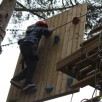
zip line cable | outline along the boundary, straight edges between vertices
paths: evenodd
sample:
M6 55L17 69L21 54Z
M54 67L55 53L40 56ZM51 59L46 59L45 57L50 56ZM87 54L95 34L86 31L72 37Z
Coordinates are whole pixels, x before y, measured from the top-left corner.
M66 25L72 22L72 20L59 26L53 29L53 31ZM5 29L8 31L25 31L27 30L17 29ZM12 44L15 44L15 42L14 43L4 44L6 45L2 45L0 46L4 46L3 47L8 45L8 46ZM90 13L87 13L83 14L83 15L78 18L80 18L88 14L92 14ZM16 43L17 43L17 42L16 41Z

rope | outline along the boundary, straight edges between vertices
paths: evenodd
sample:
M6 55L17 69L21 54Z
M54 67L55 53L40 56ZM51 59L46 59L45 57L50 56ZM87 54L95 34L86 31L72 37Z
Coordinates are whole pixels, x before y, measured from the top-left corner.
M66 25L67 24L72 22L72 20L68 22L57 27L53 29L53 31L61 27ZM15 29L5 29L8 31L25 31L27 30ZM1 45L2 47L12 45L10 44L15 44L15 41L14 43L4 44L6 45ZM80 18L86 15L87 14L89 13L87 13L79 17ZM16 43L17 43L17 42L16 41Z
M73 94L72 92L72 96L70 102L72 102L74 92Z
M93 94L92 95L91 102L93 102L93 97L95 93L97 90L95 87Z
M96 91L97 93L97 88L100 88L100 85L98 85L97 72L98 71L100 71L100 57L101 59L100 53L102 50L102 32L101 32L99 37L99 41L98 50L93 50L96 52L98 52L97 59L96 57L96 62L95 75L95 87L94 91L92 95L91 102L93 102L93 97L95 93ZM93 51L89 51L86 55L86 58L90 59L89 58L89 53ZM86 101L90 101L87 99L84 99L80 102ZM83 55L83 50L82 48L81 54ZM89 60L93 60L95 59L91 59ZM82 45L82 47L83 47L83 46Z
M72 22L72 20L59 26L53 29L53 31L59 28L68 24ZM25 31L27 30L17 29L5 29L8 31ZM90 13L89 11L88 13L86 13L79 17L80 18L87 15L88 14L92 14L93 12ZM5 47L3 46L8 46L12 44L13 44L15 43L12 43L3 45L1 46ZM92 4L93 6L96 2Z
M72 20L59 26L53 29L53 31L59 28L68 24L72 22L74 20ZM88 14L88 13L85 14L79 17L80 18Z
M53 29L54 30L58 29L59 28L68 24L72 22L74 20L72 20L59 26ZM90 12L86 13L79 17L80 18L87 15L88 14L92 14L94 12ZM96 4L96 2L92 4L92 5Z
M53 31L59 28L68 24L72 22L73 20L70 21L65 23L53 29ZM13 31L19 31L17 30L21 31L25 31L26 30L16 29L7 29L8 32L8 30ZM80 18L87 15L88 14L92 14L94 12L89 12L87 13L86 13L80 16L79 18ZM93 6L96 2L92 4Z
M89 58L90 56L88 55L92 52L96 52L98 55L98 50L91 50L93 51L88 51L86 54L86 58L91 61L95 61L97 59L95 58L91 58L93 59Z
M13 42L15 43L3 44L5 45L0 45L0 55L2 52L2 47L8 46L14 44L19 43L17 42Z
M96 64L95 75L95 89L92 95L92 99L91 102L93 102L93 97L96 90L97 92L97 88L100 88L100 85L98 85L97 74L97 70L101 71L100 70L100 52L102 49L102 44L101 46L102 42L102 33L101 31L99 38L98 53L99 51L97 58Z
M86 101L90 101L87 99L82 99L81 102Z
M25 31L27 30L17 29L6 29L6 31Z
M15 43L10 43L2 45L0 46L3 47L7 46L18 43L19 42L13 42Z

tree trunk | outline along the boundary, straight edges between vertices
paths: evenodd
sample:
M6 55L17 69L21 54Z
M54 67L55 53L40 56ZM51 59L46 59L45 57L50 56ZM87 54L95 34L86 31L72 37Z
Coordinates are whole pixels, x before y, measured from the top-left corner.
M0 5L0 46L1 44L1 43L6 33L5 30L11 17L14 10L14 8L16 4L16 0L3 0L1 4Z

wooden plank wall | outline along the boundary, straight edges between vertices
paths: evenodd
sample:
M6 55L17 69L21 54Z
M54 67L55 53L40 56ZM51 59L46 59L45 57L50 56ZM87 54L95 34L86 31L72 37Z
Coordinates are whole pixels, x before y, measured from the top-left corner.
M80 44L83 40L83 34L85 27L85 21L86 17L85 15L87 11L87 4L83 4L74 7L69 10L55 16L48 19L47 20L49 24L50 28L55 28L66 23L66 22L71 22L69 23L59 28L54 31L52 36L48 38L47 39L43 37L41 40L38 50L39 60L37 65L37 69L35 73L34 72L33 83L37 84L37 91L34 93L30 94L26 94L21 91L22 90L17 89L11 85L11 87L8 96L7 102L11 102L8 100L17 99L19 100L16 102L39 102L42 100L47 100L56 97L64 95L70 93L70 90L67 84L67 80L68 76L60 72L57 72L56 69L56 63L80 48ZM20 63L21 57L21 56L20 54L15 72L16 75L21 69L21 65ZM73 17L75 17L76 16L78 17L83 16L80 18L80 22L76 25L75 26L72 22L69 21L72 21ZM54 87L53 91L49 93L48 94L45 90L45 88L50 85ZM57 34L60 38L60 42L58 44L54 44L54 38Z

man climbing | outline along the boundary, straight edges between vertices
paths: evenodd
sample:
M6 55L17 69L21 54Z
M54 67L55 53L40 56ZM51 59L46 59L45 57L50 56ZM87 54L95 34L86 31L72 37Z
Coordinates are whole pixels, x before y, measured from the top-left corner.
M39 43L42 36L43 34L45 37L49 37L52 34L53 30L48 28L48 25L46 21L39 21L35 23L35 24L28 27L26 33L26 37L18 41L18 43L20 46L20 50L23 57L25 63L27 67L22 70L18 75L14 76L11 80L11 84L18 88L21 88L23 91L29 89L27 88L34 86L32 87L36 87L36 85L34 84L32 84L32 78L36 68L36 64L37 60L36 54L38 46ZM24 80L25 78L25 82L23 85L19 82L22 80Z

